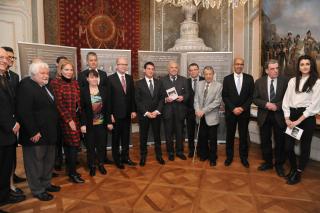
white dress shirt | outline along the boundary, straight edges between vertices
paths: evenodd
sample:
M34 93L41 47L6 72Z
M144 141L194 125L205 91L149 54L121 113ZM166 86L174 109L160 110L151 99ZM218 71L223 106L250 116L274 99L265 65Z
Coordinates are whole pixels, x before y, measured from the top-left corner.
M199 83L199 76L195 77L197 78L193 78L191 76L191 81L193 92L195 90L194 85L195 82L193 81L196 79L196 82Z
M125 83L126 81L125 74L120 74L122 73L117 72L117 74L120 80L121 83L122 81L122 76L124 76Z
M239 77L240 79L240 90L241 92L243 81L243 73L242 72L239 74L238 74L234 72L234 79L236 87L237 87L237 82Z
M274 91L276 95L277 85L277 78L271 79L268 75L267 79L267 83L268 95L269 101L270 99L270 90L271 80L273 80Z
M284 117L289 117L290 115L290 107L292 108L296 108L305 107L306 109L303 113L303 114L306 118L310 116L314 116L315 114L319 113L320 109L320 80L318 79L310 92L304 92L296 93L295 89L296 83L296 79L295 77L290 79L286 92L283 99L282 108L284 112ZM300 91L302 90L303 86L308 78L308 76L306 77L302 77L300 81L299 90Z
M154 89L154 82L153 78L149 78L145 77L146 83L147 81L148 88L150 88L150 79L152 81L153 87ZM145 112L144 116L146 117L149 112L147 112L149 111ZM158 113L158 115L162 114L157 110L154 111Z

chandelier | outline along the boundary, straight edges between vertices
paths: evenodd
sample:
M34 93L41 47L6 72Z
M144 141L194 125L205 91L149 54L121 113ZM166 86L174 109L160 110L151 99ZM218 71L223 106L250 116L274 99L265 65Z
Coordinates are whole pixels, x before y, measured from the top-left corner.
M168 4L170 4L177 7L180 7L187 4L193 3L197 6L201 5L205 8L207 9L211 7L211 8L215 8L220 9L223 3L228 5L228 7L236 8L236 7L245 5L248 0L156 0L157 3Z

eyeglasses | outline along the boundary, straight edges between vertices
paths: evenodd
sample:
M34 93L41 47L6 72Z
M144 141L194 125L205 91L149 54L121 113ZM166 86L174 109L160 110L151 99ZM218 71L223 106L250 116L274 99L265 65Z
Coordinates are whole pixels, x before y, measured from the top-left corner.
M119 66L128 66L128 64L116 64Z
M2 56L0 56L0 61L8 62L8 57Z
M11 56L9 56L9 60L13 60L11 61L17 60L17 57Z

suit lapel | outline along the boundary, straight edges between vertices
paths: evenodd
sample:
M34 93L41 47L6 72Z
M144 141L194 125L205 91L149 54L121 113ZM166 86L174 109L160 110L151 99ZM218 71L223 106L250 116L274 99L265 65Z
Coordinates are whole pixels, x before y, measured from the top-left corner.
M117 73L117 72L113 75L115 75L115 80L118 85L118 86L125 95L126 95L126 94L123 89L121 81ZM126 88L128 88L127 78L125 76L126 82Z
M269 102L268 87L268 79L266 76L264 79L263 77L263 82L261 83L263 83L262 87L263 85L262 91L263 97L261 97Z
M149 95L152 97L152 96L149 89L148 85L145 79L143 79L143 81L142 85ZM155 88L155 86L153 87ZM155 90L156 89L154 89L154 90Z

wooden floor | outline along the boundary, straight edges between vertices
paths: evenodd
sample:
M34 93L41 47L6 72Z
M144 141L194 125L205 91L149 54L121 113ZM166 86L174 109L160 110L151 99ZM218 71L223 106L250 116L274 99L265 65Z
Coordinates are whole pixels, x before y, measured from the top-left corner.
M1 207L4 211L15 212L89 212L98 213L102 212L113 213L153 213L157 212L184 213L240 212L273 212L277 213L288 212L320 212L320 162L311 161L303 176L302 183L292 186L286 185L284 179L277 177L275 171L261 172L256 169L261 162L259 145L251 144L249 157L250 169L244 168L240 163L237 154L232 165L228 168L224 166L225 154L224 155L225 145L218 145L219 155L216 168L210 168L207 162L196 161L194 165L190 159L184 161L177 159L173 162L168 162L165 154L166 165L162 166L155 161L153 153L153 146L149 146L149 156L147 160L147 164L143 169L139 166L124 169L120 171L113 166L106 166L108 172L105 176L98 174L92 178L85 167L85 154L81 155L81 164L78 170L87 181L83 184L72 184L62 171L59 177L53 179L53 183L62 187L61 193L54 193L55 199L49 202L41 202L32 197L26 183L17 185L26 192L27 200L15 205L9 205ZM136 144L131 150L131 158L138 162L139 158L138 146ZM19 150L19 174L24 176L22 165L21 150ZM134 142L138 141L138 137L135 133Z

